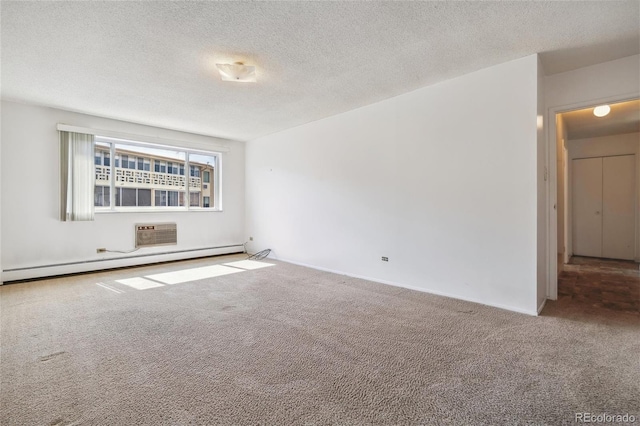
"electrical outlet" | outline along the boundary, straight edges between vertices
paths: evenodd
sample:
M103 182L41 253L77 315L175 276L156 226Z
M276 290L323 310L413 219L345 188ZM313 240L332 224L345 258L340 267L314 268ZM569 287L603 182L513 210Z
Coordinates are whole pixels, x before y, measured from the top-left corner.
M388 262L389 258L388 260L388 257L383 256L382 259L382 261L387 262Z
M97 253L103 253L107 251L106 248L99 248L95 251L97 251Z
M249 237L249 241L253 241L253 237Z

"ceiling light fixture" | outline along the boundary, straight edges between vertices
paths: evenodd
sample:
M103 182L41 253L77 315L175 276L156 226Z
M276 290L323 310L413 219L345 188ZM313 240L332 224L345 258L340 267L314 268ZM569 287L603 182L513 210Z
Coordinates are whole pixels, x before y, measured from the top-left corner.
M609 113L611 109L609 105L601 105L594 108L593 113L596 117L603 117L609 114Z
M256 82L256 74L254 66L249 66L245 65L241 62L237 62L232 64L216 64L217 69L218 68L222 81L247 82Z

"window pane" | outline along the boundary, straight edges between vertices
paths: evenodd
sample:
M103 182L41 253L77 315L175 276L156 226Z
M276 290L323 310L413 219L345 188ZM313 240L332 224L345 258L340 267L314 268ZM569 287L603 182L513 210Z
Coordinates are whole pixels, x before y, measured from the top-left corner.
M198 191L197 193L191 192L190 195L190 206L193 207L200 207L200 194Z
M168 205L171 206L179 206L178 197L178 192L174 191L169 191L168 201Z
M144 170L144 161L142 157L139 157L137 158L138 170Z
M109 162L109 158L111 146L109 143L99 142L95 142L94 146L95 150L95 176L94 199L94 206L99 207L108 207L110 204L109 193L111 181L110 179L111 173Z
M138 189L138 206L151 206L151 190L149 189Z
M121 204L121 190L120 188L116 188L115 201L115 206L120 206Z
M166 191L156 190L155 193L155 206L161 206L159 207L167 206L167 193Z
M130 188L123 188L121 189L122 193L122 206L136 206L136 189Z
M104 160L104 166L110 167L110 154L109 152L105 152L104 154L103 152Z
M94 206L99 207L110 207L110 187L106 186L96 186L94 192Z
M198 193L198 197L202 200L202 208L214 208L213 202L215 199L214 189L215 191L215 181L216 177L215 170L217 159L216 155L209 155L190 153L189 158L190 169L189 186L190 192Z

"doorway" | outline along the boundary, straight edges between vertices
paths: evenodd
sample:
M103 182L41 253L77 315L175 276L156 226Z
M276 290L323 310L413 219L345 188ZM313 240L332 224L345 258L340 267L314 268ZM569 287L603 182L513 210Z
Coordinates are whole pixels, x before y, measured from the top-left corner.
M561 284L574 279L579 270L594 269L594 261L598 268L620 267L617 262L627 262L623 269L635 277L634 292L640 296L640 282L637 276L640 257L640 101L634 100L607 104L608 113L599 117L594 114L595 106L567 111L555 111L556 170L555 205L554 220L556 224L552 238L557 241L557 258L550 261L557 262L557 268L551 269L549 296L553 299L561 292L556 283L559 276ZM611 289L598 288L593 278L603 273L601 269L594 275L583 277L586 281L593 281L593 295L609 294ZM616 259L610 266L605 259ZM628 301L628 297L620 294L620 298Z

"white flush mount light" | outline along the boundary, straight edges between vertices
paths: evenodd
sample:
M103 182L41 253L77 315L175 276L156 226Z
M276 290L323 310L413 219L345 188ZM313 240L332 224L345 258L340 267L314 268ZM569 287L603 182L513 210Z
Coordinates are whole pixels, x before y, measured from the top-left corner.
M603 117L609 114L611 109L609 105L602 105L594 108L593 113L596 117Z
M256 74L254 66L247 66L240 62L238 62L231 64L216 64L217 69L218 68L222 81L247 82L256 82Z

